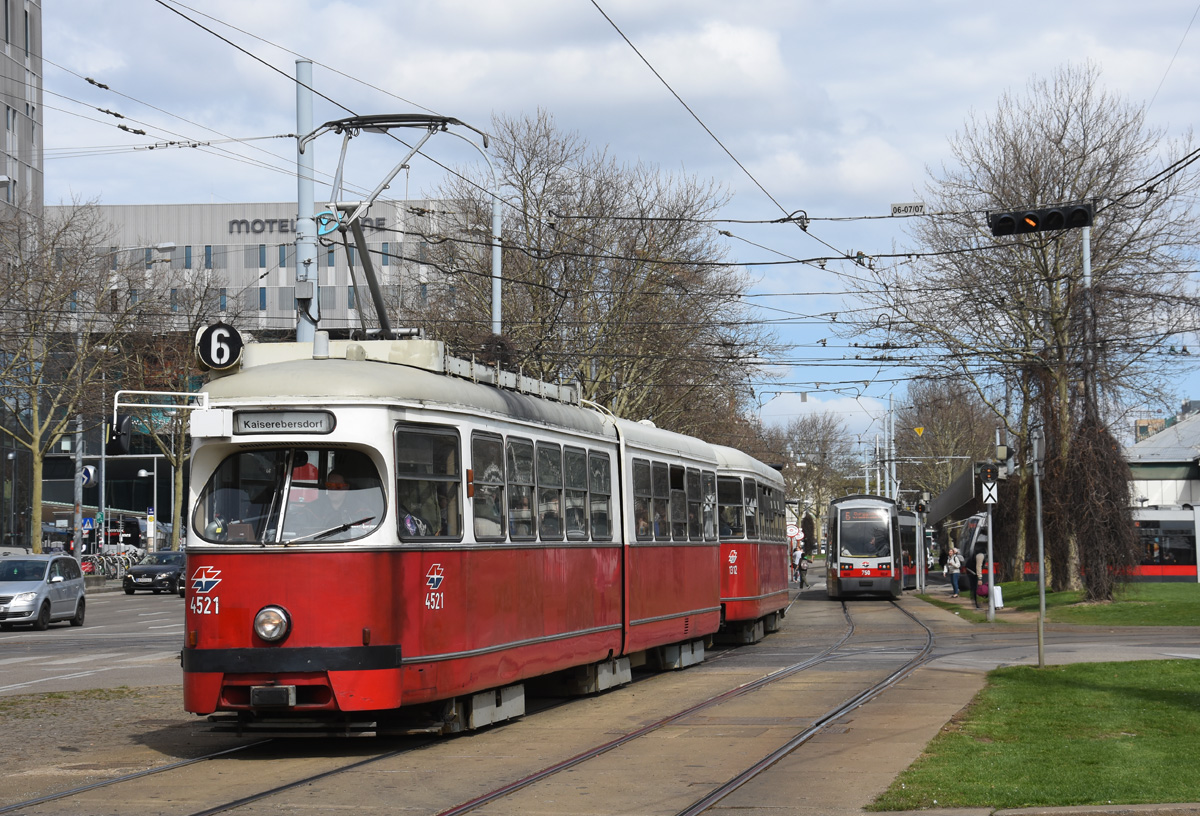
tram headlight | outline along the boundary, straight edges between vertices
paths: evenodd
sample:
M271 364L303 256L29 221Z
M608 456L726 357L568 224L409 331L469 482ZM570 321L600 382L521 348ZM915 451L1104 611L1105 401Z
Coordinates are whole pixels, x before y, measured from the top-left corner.
M286 638L290 631L291 626L290 617L284 608L273 606L268 606L259 611L255 617L253 627L256 634L263 640L269 642L278 642Z

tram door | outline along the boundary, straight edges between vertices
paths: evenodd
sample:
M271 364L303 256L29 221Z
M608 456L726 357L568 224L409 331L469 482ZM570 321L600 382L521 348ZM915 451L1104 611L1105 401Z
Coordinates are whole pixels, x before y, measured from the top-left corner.
M918 559L918 530L916 513L912 511L900 511L899 516L900 559L901 568L900 572L902 589L916 589L918 585L917 571L921 566Z

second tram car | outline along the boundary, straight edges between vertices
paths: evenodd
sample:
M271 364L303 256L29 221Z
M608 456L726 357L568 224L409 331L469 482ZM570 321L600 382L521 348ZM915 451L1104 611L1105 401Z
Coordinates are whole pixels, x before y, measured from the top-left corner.
M899 529L901 552L902 589L909 590L915 590L919 587L918 570L924 568L920 555L920 549L919 545L921 532L917 512L909 510L901 510L899 514Z
M713 445L718 461L716 492L720 549L722 628L719 638L724 642L749 643L758 641L767 633L776 631L788 602L788 547L784 525L784 483L780 473L739 450Z
M832 500L830 507L829 520L830 529L826 581L828 597L835 599L857 596L885 596L897 600L902 594L902 560L899 515L896 503L885 497L866 495L851 495Z
M524 712L524 680L556 673L568 691L587 693L626 683L638 664L675 669L700 661L725 612L737 620L769 618L787 601L781 485L768 479L761 464L717 451L698 439L623 420L580 404L572 390L447 357L440 342L409 340L247 345L241 367L208 383L205 408L194 412L183 680L185 709L221 719L240 730L274 732L305 728L348 733L466 730L518 716ZM742 481L741 516L756 525L740 544L759 571L749 587L723 590L729 555L718 534L717 497L723 478Z

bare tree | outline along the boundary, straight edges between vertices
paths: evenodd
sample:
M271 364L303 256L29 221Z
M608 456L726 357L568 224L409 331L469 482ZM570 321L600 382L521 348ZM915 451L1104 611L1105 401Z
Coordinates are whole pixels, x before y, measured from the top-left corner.
M12 208L0 213L0 384L0 405L7 417L0 430L32 455L32 543L35 551L41 551L42 474L45 457L80 416L99 416L102 378L120 361L111 353L137 316L133 294L145 285L146 269L122 264L110 249L111 234L93 205L77 203L54 217L36 217Z
M970 385L960 379L943 379L935 377L923 377L910 381L904 406L897 410L896 452L899 477L902 485L935 495L945 490L975 459L990 458L996 418Z
M122 339L124 362L121 381L126 389L184 394L198 390L202 373L196 362L194 344L199 330L220 321L235 325L240 323L244 298L226 294L224 273L210 269L184 269L168 267L156 271L144 298L139 301L137 325ZM190 457L191 445L187 431L188 411L177 409L185 397L144 397L148 407L144 409L127 409L136 420L138 430L146 434L172 469L172 508L170 549L178 550L182 515L185 505L183 493L185 467Z
M829 502L833 499L846 493L853 481L855 468L852 438L843 420L833 413L824 412L805 415L792 419L782 431L782 443L786 452L783 471L788 495L797 501L797 516L802 520L807 516L813 517L813 530L818 533L822 528ZM809 546L818 542L808 541Z
M973 116L950 144L959 166L932 173L926 197L937 215L923 220L915 234L929 253L912 264L869 270L858 289L866 302L893 315L885 331L869 323L854 328L900 347L924 350L923 362L937 372L967 381L1017 439L1026 460L1030 428L1040 423L1047 431L1047 473L1072 461L1071 445L1086 410L1078 383L1095 378L1098 412L1109 422L1119 421L1131 406L1165 398L1180 360L1162 354L1163 341L1194 327L1198 299L1187 275L1200 232L1191 201L1200 182L1189 137L1173 142L1145 124L1145 110L1104 93L1095 66L1062 68L1049 79L1034 79L1023 98L1005 93L992 117ZM1082 201L1096 203L1097 215L1091 234L1091 292L1084 291L1080 230L1050 232L996 239L987 230L984 212ZM1079 539L1073 527L1083 508L1048 501L1057 511L1064 551L1050 563L1054 588L1080 586Z
M752 318L742 297L751 283L743 269L726 262L719 235L708 223L728 200L723 189L693 177L671 175L645 165L628 166L589 146L577 134L559 132L548 113L526 118L497 117L492 124L504 201L503 314L507 365L532 376L580 384L583 396L625 417L654 420L659 426L702 434L745 409L750 399L749 382L758 364L775 349L775 337ZM442 271L413 315L415 321L462 353L477 353L495 344L490 327L491 278L489 260L490 182L465 175L450 180L436 197L458 203L456 211L442 214L427 259Z

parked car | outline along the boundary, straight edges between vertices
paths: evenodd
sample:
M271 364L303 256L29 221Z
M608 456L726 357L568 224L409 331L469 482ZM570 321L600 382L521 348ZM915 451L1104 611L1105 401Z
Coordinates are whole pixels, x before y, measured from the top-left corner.
M129 568L123 580L124 593L131 595L137 590L147 590L158 594L164 591L177 594L184 582L185 556L183 552L173 551L148 552L137 564Z
M56 555L26 555L0 558L0 629L9 630L16 624L31 624L35 629L45 630L52 621L68 620L72 626L83 626L86 606L84 578L78 562L68 556Z

